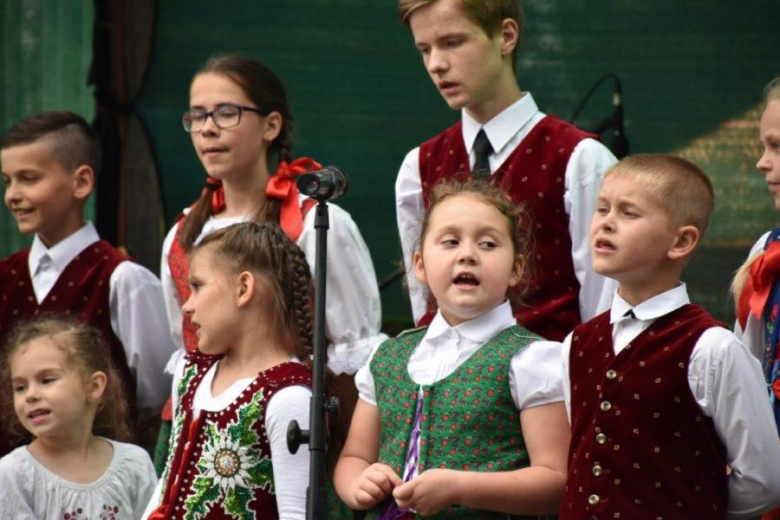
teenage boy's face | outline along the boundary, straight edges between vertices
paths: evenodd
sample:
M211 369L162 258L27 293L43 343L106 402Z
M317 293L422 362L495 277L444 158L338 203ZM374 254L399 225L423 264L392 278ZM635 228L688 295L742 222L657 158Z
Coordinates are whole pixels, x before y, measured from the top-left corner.
M780 99L769 103L760 120L760 137L763 148L763 153L756 166L765 176L768 188L774 199L776 208L780 211Z
M71 223L82 221L81 207L74 204L79 187L78 179L51 156L50 144L45 141L38 141L32 143L3 149L0 153L0 160L5 191L4 201L16 220L20 232L26 234L37 233L47 246L52 246L73 232Z
M606 177L602 185L597 202L597 208L591 222L590 239L593 268L596 273L615 279L623 285L646 285L649 280L656 279L658 271L665 262L677 235L663 206L646 184L630 175L614 174Z
M498 96L497 91L503 83L501 79L506 67L512 67L504 61L501 48L502 35L489 37L482 28L470 20L462 11L457 0L441 0L413 11L409 20L416 46L422 56L424 64L432 80L447 103L452 109L477 108Z

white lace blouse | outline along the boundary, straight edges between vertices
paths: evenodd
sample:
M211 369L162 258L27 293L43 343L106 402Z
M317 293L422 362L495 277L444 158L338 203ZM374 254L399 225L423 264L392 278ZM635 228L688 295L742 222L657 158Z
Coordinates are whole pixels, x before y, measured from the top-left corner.
M65 480L51 472L35 459L26 446L18 448L0 460L0 511L3 518L18 520L135 520L140 519L156 484L156 475L149 455L140 447L107 439L114 448L113 458L106 472L92 484L79 484Z

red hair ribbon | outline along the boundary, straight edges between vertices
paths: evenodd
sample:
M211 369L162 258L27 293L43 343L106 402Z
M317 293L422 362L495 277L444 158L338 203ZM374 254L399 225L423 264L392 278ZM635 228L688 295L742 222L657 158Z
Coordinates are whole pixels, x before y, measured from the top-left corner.
M737 307L737 314L741 326L744 331L749 313L760 319L765 307L775 280L780 273L780 241L773 241L765 250L763 254L756 259L750 269L749 276L740 295Z
M203 189L202 195L210 191L211 191L211 202L212 214L216 215L225 209L226 205L225 200L225 195L221 180L208 176L207 175L206 188Z
M284 232L294 241L299 237L303 229L303 218L299 203L299 194L296 183L296 177L303 173L322 169L322 165L312 158L302 157L291 162L281 161L275 174L269 179L266 189L266 196L282 201L280 213L280 225Z

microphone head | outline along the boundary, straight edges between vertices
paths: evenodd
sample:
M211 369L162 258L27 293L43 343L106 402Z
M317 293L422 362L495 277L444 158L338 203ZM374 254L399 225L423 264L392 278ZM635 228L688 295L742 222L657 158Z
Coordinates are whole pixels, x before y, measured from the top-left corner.
M305 195L320 201L330 200L334 200L344 195L349 190L349 177L343 170L338 167L331 165L317 171L306 173L298 177L297 184L299 191Z

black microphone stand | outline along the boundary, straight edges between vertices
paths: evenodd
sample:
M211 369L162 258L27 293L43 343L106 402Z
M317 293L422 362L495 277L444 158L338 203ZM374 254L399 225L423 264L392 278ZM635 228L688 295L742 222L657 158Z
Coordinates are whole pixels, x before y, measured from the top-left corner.
M323 520L327 518L327 496L324 484L324 473L326 458L328 431L327 433L326 412L336 415L338 408L338 398L325 399L325 376L326 344L325 329L327 254L327 234L329 227L329 214L326 200L332 196L334 192L325 190L321 193L301 189L302 192L318 200L315 216L316 245L314 307L315 307L313 338L312 395L310 402L310 413L309 430L301 430L297 421L291 421L287 433L287 442L289 451L294 454L301 444L308 443L310 454L310 465L309 484L306 497L307 502L306 513L306 520ZM299 189L302 184L299 177Z

